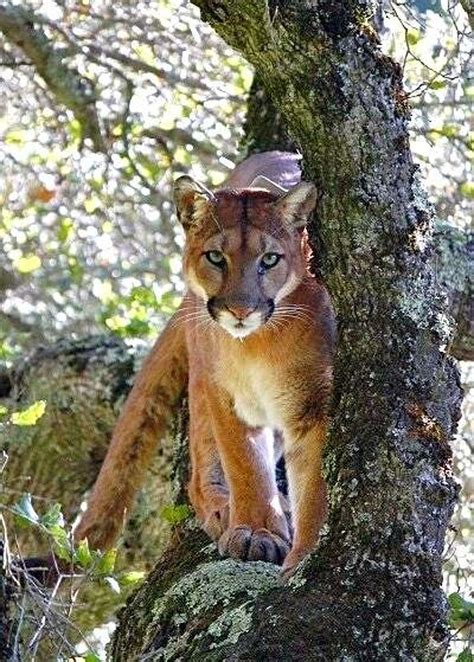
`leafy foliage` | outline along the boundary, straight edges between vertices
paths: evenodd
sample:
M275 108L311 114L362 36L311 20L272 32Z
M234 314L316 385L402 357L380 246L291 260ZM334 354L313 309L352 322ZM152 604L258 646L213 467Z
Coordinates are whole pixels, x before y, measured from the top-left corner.
M190 517L191 517L192 513L191 509L185 504L173 505L175 504L169 504L164 506L161 512L161 516L168 522L173 525L177 525L183 522Z

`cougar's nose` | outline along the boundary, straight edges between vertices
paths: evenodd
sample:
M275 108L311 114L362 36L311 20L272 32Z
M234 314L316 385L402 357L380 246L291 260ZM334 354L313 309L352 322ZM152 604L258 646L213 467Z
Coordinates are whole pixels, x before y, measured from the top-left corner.
M231 312L239 321L241 321L248 317L256 308L256 306L252 307L235 304L230 305L226 305L227 310Z

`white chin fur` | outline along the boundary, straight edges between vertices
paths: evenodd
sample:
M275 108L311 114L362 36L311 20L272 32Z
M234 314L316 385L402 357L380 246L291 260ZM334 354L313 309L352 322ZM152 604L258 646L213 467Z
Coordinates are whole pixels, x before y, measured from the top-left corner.
M242 326L237 326L238 323L234 316L224 312L219 315L218 323L224 330L234 337L241 339L246 337L261 327L262 323L260 313L254 316L252 315L246 320Z
M235 338L244 338L254 332L258 327L249 327L251 328L244 327L230 328L226 325L221 325L223 329Z

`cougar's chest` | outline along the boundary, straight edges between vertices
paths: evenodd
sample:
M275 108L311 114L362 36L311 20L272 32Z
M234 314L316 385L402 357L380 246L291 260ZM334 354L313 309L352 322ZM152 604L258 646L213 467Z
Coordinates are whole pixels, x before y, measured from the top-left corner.
M227 377L226 389L231 396L236 414L243 422L252 427L278 427L280 418L278 414L277 398L275 377L271 368L254 359L244 360L228 361L225 372Z

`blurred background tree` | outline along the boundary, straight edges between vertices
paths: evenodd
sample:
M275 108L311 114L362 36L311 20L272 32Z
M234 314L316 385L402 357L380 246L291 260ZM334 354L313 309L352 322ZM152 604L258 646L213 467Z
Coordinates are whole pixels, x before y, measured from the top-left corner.
M98 385L112 379L85 359L73 366L73 391L58 398L58 380L49 362L29 382L11 377L11 368L38 346L67 338L80 344L74 356L91 353L80 339L91 334L112 334L125 340L130 348L148 346L179 302L183 290L179 259L183 238L171 202L172 179L186 172L211 187L220 185L242 154L242 145L251 150L251 140L244 141L247 98L254 75L249 65L200 21L197 10L186 1L75 0L15 0L0 3L0 163L0 359L0 395L47 400L47 412L28 439L25 430L3 423L12 467L19 447L18 463L25 474L24 457L45 447L51 438L60 447L78 436L58 425L58 417L74 409L71 403L81 401L74 431ZM463 232L469 231L474 185L469 179L469 158L472 154L469 117L474 89L470 80L469 18L459 2L393 2L386 5L377 25L385 51L402 64L408 101L413 109L411 146L440 219ZM464 423L455 451L458 470L466 487L456 521L457 531L447 564L447 586L450 593L465 585L463 578L473 558L466 541L470 530L468 494L472 494L474 477L469 455L473 431ZM99 464L115 414L127 388L123 386L105 399L105 409L93 410L84 429L101 429L100 440L90 435L83 453ZM58 488L70 483L72 502L64 492L60 499L71 517L84 493L67 479ZM37 495L54 500L59 496L44 489L33 480ZM125 380L129 384L135 369L130 365ZM153 509L145 508L146 518L161 507L154 504ZM464 379L472 382L472 375L465 366ZM87 488L93 480L93 472L88 474Z

